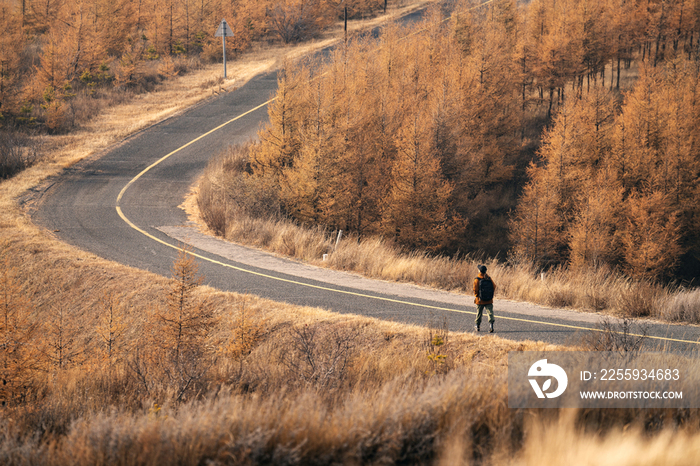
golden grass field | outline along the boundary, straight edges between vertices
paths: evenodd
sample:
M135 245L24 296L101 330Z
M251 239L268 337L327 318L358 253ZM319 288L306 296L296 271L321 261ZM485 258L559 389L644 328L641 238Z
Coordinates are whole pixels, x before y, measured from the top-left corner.
M0 184L0 259L2 263L3 309L21 310L28 300L26 312L37 328L25 349L33 358L23 369L23 380L13 388L24 396L0 408L0 463L5 464L315 464L564 464L696 464L698 453L700 420L694 410L638 411L631 410L539 412L507 408L506 372L508 351L559 349L550 345L450 332L441 325L440 317L426 315L426 326L420 327L338 314L200 287L192 294L192 307L211 314L211 328L191 357L208 368L178 402L179 381L167 374L174 367L148 358L154 326L174 286L172 280L102 259L58 241L52 233L35 226L18 201L25 193L80 160L95 157L134 132L179 111L220 89L240 85L246 78L277 64L287 49L263 50L244 57L229 68L236 81L221 83L215 66L167 82L161 90L112 108L75 134L48 138L43 142L47 160ZM112 355L105 357L104 321L110 306L119 318ZM360 262L375 253L370 243L369 249L345 252ZM514 297L529 298L515 280L505 286ZM60 329L66 356L60 367L55 363ZM396 265L393 278L406 281L407 266Z

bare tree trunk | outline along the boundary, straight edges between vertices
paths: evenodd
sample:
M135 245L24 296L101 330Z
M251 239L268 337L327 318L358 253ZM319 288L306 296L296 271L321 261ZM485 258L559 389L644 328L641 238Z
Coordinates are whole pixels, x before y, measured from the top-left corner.
M172 55L173 51L173 37L174 33L173 16L173 4L171 1L170 6L170 16L169 23L170 21L169 40L169 54Z

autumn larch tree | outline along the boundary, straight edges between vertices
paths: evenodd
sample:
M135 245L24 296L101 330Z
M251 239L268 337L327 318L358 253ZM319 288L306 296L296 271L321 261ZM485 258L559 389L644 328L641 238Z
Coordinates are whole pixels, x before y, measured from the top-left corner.
M210 358L211 352L206 343L208 333L215 324L216 320L211 311L202 303L197 301L194 295L195 290L202 282L203 278L198 272L198 265L190 250L184 247L178 251L178 257L172 268L172 283L164 307L155 313L153 325L154 331L152 343L158 348L159 352L151 362L157 364L161 373L177 388L177 400L182 400L190 388L205 375L212 365Z
M291 167L299 152L299 130L301 115L299 86L305 73L297 69L293 62L289 61L284 64L283 70L278 76L278 89L275 99L268 105L269 125L260 134L261 143L252 154L251 163L253 169L259 176L268 177L278 183L283 169Z
M21 98L21 89L20 58L21 48L17 45L22 43L21 22L13 13L6 3L0 6L0 30L4 31L0 37L0 122L4 114L10 116L19 112L19 106Z
M450 217L449 201L452 188L442 175L440 163L434 148L429 142L431 138L423 134L418 113L414 112L407 125L400 129L396 139L397 153L396 159L391 169L390 188L383 212L385 235L395 238L400 244L416 249L429 249L442 246L446 243Z
M81 330L75 319L68 311L70 303L60 302L53 305L48 318L42 327L43 338L41 349L49 372L63 371L85 362L85 342L80 336Z
M650 280L655 280L661 277L670 277L676 266L682 251L680 243L680 233L677 215L670 207L668 196L660 192L654 192L647 194L637 194L627 199L626 206L626 218L628 223L622 234L623 251L628 273L635 278Z
M124 307L116 296L111 293L105 293L100 301L101 310L96 331L101 340L101 344L102 353L110 369L121 358L125 345L124 339L128 328Z
M601 172L592 179L588 180L582 180L582 189L578 192L573 220L567 228L569 255L569 265L580 270L593 269L618 263L621 255L621 247L619 235L620 224L624 218L623 190L618 180L609 172Z
M17 269L4 257L0 256L0 402L3 406L22 402L31 393L34 375L39 367L38 360L38 354L35 344L39 326L35 319L30 301L22 292L16 277Z
M538 266L548 266L561 261L563 219L559 210L560 194L557 189L557 185L549 180L546 171L533 165L528 168L528 174L531 181L526 185L511 222L510 231L514 257L534 264Z

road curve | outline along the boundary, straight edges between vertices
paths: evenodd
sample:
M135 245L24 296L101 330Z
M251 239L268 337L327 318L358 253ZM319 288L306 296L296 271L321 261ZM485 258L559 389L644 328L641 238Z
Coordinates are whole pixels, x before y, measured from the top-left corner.
M201 236L188 226L184 212L178 207L210 158L231 144L243 143L256 137L260 125L267 121L267 103L277 88L276 72L257 76L240 89L208 100L175 117L166 120L132 136L97 160L86 161L64 171L44 194L33 216L35 223L55 232L63 241L113 261L168 276L181 240L185 240L194 246L201 272L209 285L223 290L249 293L284 302L422 325L433 315L445 315L451 330L472 331L475 310L470 297L411 286L361 279L354 275L318 269ZM563 344L576 342L580 335L595 327L599 317L591 314L547 309L528 304L496 300L496 335L515 340L537 340ZM700 329L695 326L677 326L651 323L648 328L649 344L686 352L700 349Z

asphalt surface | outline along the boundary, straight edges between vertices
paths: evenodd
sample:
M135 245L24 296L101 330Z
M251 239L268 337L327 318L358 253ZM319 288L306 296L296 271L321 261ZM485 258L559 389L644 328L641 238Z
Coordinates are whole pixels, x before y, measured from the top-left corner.
M210 158L231 144L243 143L255 137L260 126L267 121L267 107L262 105L273 96L277 84L275 72L255 77L240 89L208 100L175 117L166 120L134 135L98 159L80 163L57 177L43 195L33 218L36 223L56 233L61 240L107 259L167 276L177 255L178 236L171 227L180 228L187 225L185 213L178 207ZM303 265L288 260L279 267L253 254L249 259L232 259L225 246L207 247L200 241L193 251L199 256L200 269L208 285L224 290L252 294L292 304L318 307L335 311L423 325L432 317L446 316L450 330L472 332L475 310L472 297L432 292L414 287L397 286L375 281L371 284L356 283L348 277L346 286L342 276L327 281L328 272L312 275L294 272ZM496 335L515 340L538 340L561 344L576 343L588 329L595 328L600 317L589 314L543 308L528 304L496 300ZM658 323L647 323L647 333L657 338L647 339L647 347L664 347L677 351L696 351L700 346L700 329L695 326L674 326ZM632 327L632 333L641 333L641 327Z

